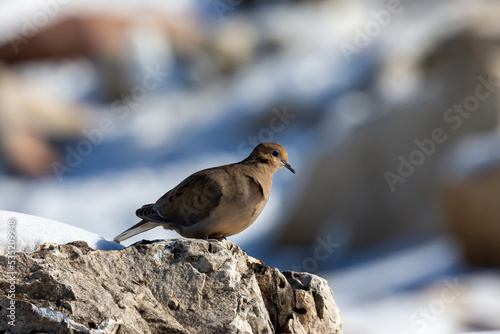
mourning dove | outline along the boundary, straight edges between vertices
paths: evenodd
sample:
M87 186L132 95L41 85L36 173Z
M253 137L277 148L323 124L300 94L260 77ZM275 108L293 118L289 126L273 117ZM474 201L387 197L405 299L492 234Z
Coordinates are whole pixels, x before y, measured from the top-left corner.
M257 145L250 155L241 162L202 170L191 175L175 187L162 196L156 203L144 205L136 211L136 215L143 220L114 238L114 242L119 242L158 226L175 231L182 236L192 238L210 238L221 239L241 232L253 223L260 214L268 201L271 189L273 174L282 167L296 173L288 161L288 154L282 145L270 141Z

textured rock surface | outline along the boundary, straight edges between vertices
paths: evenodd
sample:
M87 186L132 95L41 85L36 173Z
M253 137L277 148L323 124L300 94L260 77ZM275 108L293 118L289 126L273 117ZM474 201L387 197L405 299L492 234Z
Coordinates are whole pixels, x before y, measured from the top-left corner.
M195 333L342 333L343 318L335 302L333 294L326 281L312 274L291 272L281 272L250 257L237 246L229 242L182 239L164 241L113 251L94 251L82 242L71 243L63 246L46 246L35 253L17 253L17 276L15 296L16 317L15 328L6 322L10 300L7 295L10 275L6 256L0 256L0 333L9 330L13 333Z

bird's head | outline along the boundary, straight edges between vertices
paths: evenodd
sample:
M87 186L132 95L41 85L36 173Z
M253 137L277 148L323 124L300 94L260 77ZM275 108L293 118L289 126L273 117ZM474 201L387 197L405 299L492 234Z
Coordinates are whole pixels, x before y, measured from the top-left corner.
M263 142L256 146L252 153L247 159L254 160L260 163L264 163L269 165L274 173L281 168L284 167L291 171L292 173L296 173L295 172L288 160L288 156L287 152L283 146L277 143L271 142Z

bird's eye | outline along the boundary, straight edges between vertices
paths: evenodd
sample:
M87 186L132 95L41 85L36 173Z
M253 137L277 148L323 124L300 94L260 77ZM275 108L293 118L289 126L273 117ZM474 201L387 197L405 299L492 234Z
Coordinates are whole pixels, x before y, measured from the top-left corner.
M270 153L275 157L279 157L280 153L279 150L274 150Z

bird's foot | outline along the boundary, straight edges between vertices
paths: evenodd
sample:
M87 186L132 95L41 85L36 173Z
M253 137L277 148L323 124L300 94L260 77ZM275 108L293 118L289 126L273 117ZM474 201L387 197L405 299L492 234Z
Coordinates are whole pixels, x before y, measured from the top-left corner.
M227 240L225 236L218 234L210 234L212 235L205 236L205 238L206 240L211 239L215 239L220 241L225 240Z

